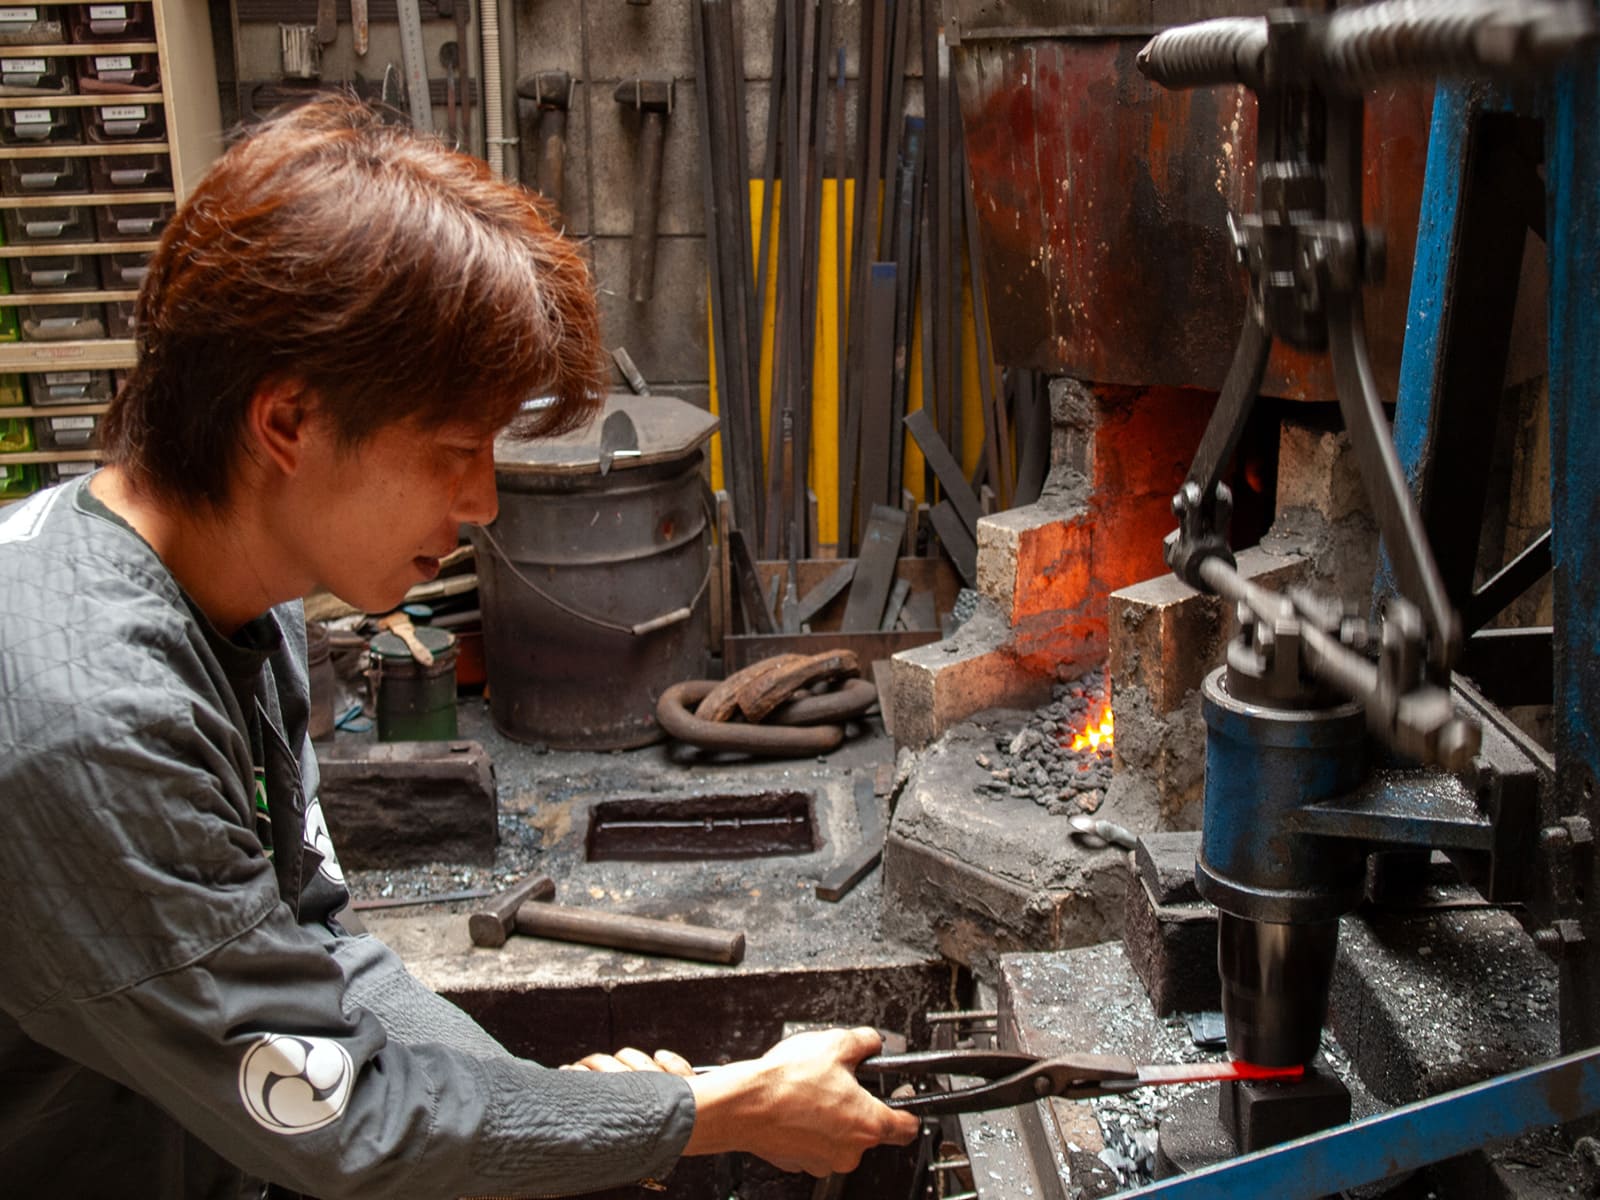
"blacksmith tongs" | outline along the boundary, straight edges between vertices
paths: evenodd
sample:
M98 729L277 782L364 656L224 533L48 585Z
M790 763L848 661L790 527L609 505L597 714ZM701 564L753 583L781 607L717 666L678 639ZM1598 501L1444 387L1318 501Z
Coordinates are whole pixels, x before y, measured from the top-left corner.
M1117 1094L1152 1085L1234 1080L1294 1081L1303 1077L1303 1066L1272 1068L1237 1062L1213 1062L1142 1065L1123 1055L1071 1054L1047 1059L1021 1052L987 1050L951 1050L868 1057L855 1068L858 1075L897 1076L913 1079L937 1075L979 1078L987 1082L950 1091L935 1091L885 1100L890 1107L924 1116L987 1111L1021 1105L1046 1097L1081 1099Z

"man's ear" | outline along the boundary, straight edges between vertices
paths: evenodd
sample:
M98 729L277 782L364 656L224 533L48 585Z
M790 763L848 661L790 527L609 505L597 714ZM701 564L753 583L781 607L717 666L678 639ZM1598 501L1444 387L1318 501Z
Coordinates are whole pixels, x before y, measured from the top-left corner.
M245 429L250 457L260 466L292 476L303 463L310 429L314 395L304 381L294 376L273 376L261 381L252 396L246 414Z

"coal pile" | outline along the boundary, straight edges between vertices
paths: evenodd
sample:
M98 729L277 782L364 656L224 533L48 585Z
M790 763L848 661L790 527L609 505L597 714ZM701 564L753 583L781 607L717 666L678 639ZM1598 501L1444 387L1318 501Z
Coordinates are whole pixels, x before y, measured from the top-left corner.
M1108 736L1097 745L1073 750L1074 736L1099 723L1108 706L1108 679L1098 670L1071 681L1054 685L1051 702L1035 711L1025 724L1011 735L996 737L994 753L978 753L976 763L988 771L991 779L978 785L979 792L996 799L1007 797L1032 800L1054 815L1097 812L1112 778L1112 745Z

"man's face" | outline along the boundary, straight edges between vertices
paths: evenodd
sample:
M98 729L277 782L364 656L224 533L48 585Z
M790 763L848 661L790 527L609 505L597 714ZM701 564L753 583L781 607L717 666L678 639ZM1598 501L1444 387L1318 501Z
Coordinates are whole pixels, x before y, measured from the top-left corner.
M498 508L494 474L493 434L480 426L464 423L427 427L409 420L387 426L354 447L339 447L326 420L313 415L318 426L293 510L297 521L310 521L311 527L288 531L303 548L305 569L317 584L366 612L385 612L399 604L410 587L436 576L441 558L456 548L460 524L483 524L493 520Z

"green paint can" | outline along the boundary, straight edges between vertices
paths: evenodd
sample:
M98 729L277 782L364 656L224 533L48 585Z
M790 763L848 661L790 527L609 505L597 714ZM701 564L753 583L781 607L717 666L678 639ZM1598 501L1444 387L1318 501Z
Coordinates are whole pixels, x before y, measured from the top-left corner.
M372 639L370 671L375 698L377 738L380 742L450 740L457 738L456 701L456 639L447 631L422 625L414 630L418 640L434 657L431 666L418 661L400 636L384 631Z

